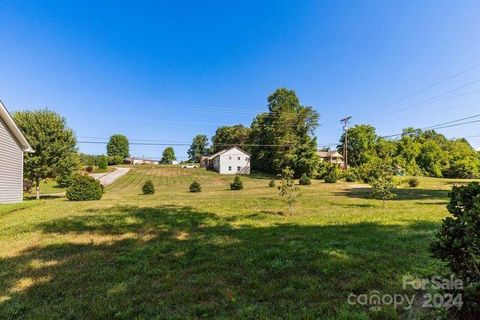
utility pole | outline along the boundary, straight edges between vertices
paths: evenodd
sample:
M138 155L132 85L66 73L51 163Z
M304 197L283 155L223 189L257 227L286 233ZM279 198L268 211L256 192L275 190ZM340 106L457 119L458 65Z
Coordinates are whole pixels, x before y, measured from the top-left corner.
M348 169L348 137L347 130L348 122L352 117L350 116L348 116L340 120L341 123L343 123L344 137L343 155L344 159L344 168L345 170Z

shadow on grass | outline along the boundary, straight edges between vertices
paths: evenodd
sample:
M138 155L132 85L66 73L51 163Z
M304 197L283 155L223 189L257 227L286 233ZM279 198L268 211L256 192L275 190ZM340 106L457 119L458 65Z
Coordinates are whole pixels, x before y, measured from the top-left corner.
M40 200L48 200L55 199L64 198L66 199L65 193L54 194L40 195ZM28 201L37 200L35 195L29 195L24 197L24 200Z
M90 210L87 215L58 220L38 225L39 231L45 234L57 235L66 240L30 248L17 256L0 259L0 318L212 318L320 318L335 317L348 306L346 298L350 292L359 294L374 290L389 292L401 290L401 276L407 274L428 275L439 267L429 256L427 249L437 224L426 222L401 225L380 225L372 223L319 226L304 226L293 224L279 224L260 227L241 227L211 213L197 211L189 207L166 206L151 208L122 206L100 211ZM353 314L369 312L362 308L349 310Z
M429 189L411 188L407 189L399 188L394 191L396 196L395 200L419 200L440 199L444 199L448 198L449 190L435 190ZM352 198L358 198L367 199L372 198L372 189L367 187L360 187L356 188L348 188L341 190L343 191L336 192L337 195L342 196L346 196Z

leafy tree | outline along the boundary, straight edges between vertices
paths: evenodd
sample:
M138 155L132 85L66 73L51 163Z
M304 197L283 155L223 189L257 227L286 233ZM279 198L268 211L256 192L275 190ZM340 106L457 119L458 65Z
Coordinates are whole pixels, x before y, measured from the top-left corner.
M189 158L190 161L195 162L199 162L202 155L207 154L208 150L208 139L206 135L196 135L193 139L192 143L188 151L187 151Z
M163 152L162 157L160 162L164 164L170 164L175 160L176 160L175 152L173 148L174 147L167 147Z
M268 112L259 114L252 122L250 140L252 144L265 145L269 145L269 147L252 147L252 166L257 169L269 172L281 172L282 168L289 167L293 170L295 177L305 172L311 176L315 174L319 162L319 158L316 152L316 138L313 137L314 130L318 127L318 121L319 115L312 107L302 106L295 92L284 88L276 90L273 94L268 97Z
M442 169L444 166L446 156L444 151L439 144L431 140L429 140L422 144L419 155L417 158L417 163L424 174L435 177L442 177Z
M17 125L23 132L35 152L25 154L24 167L24 175L26 179L35 182L36 188L36 198L39 199L40 195L40 182L45 179L49 178L54 179L58 176L68 176L73 174L79 167L79 159L76 147L76 138L73 130L67 127L66 120L58 114L52 111L46 109L37 111L22 111L13 113L13 117Z
M458 314L451 318L466 319L477 319L480 312L480 200L480 185L477 181L465 186L454 186L450 194L450 201L447 206L448 211L453 215L444 219L441 228L436 236L436 240L432 245L433 256L447 262L450 269L456 277L462 279L464 288L461 292L463 305L458 311Z
M215 153L227 147L234 146L240 146L248 143L248 141L250 134L251 129L242 125L235 125L233 126L223 126L218 128L215 133L211 140L212 142L211 152ZM242 149L246 150L249 148L242 147Z
M372 158L377 156L376 152L377 136L374 127L369 125L356 125L348 129L347 128L348 142L348 157L347 161L349 166L360 166L366 163L372 159ZM345 138L345 133L343 133L339 141L339 144L337 148L339 153L343 154L343 145Z
M123 158L121 159L123 159L129 156L129 142L126 136L120 134L116 134L111 136L109 141L107 145L107 154L109 157L113 157L118 156Z
M287 167L282 171L280 184L279 189L279 193L281 197L285 198L289 208L290 215L293 215L295 211L295 205L297 202L300 195L299 188L295 185L294 176L294 171Z

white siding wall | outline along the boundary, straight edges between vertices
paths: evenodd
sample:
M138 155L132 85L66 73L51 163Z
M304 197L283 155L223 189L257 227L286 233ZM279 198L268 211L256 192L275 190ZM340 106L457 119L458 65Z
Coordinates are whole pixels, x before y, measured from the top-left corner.
M218 157L220 160L219 172L222 174L250 174L250 156L244 153L239 150L234 148L234 149L228 151L222 154Z
M23 151L10 131L6 126L2 119L0 119L0 203L20 202L23 198Z

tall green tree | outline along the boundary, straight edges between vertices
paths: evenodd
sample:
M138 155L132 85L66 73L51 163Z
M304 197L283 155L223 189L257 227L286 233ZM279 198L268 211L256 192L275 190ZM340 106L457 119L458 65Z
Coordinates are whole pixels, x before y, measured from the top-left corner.
M120 157L123 159L129 156L130 155L129 150L129 142L128 138L124 135L118 134L116 134L111 136L107 145L107 155L110 157Z
M213 145L210 152L215 153L227 147L234 146L239 146L247 144L250 134L250 128L244 126L240 124L241 125L226 126L218 127L214 135L211 140ZM246 150L249 148L242 147L242 149Z
M189 157L189 161L195 162L199 162L202 155L204 155L208 153L208 139L206 135L196 135L193 139L192 143L187 153Z
M316 150L317 144L314 135L314 131L318 126L318 122L319 114L311 107L301 105L295 91L284 88L276 90L273 94L268 97L268 112L259 114L252 122L250 140L253 144L261 146L251 148L252 158L252 166L263 171L279 173L286 167L290 167L294 171L294 176L299 177L302 173L306 173L311 177L319 164L319 160Z
M170 164L175 160L176 160L175 152L173 148L174 147L167 147L163 152L162 157L160 162L164 164Z
M376 146L378 139L374 127L370 125L356 125L347 129L348 141L348 157L347 161L349 166L360 166L368 162L373 158L376 157ZM339 153L343 154L343 145L345 138L345 133L343 133L339 141L339 144L337 148Z
M35 183L36 187L36 196L38 200L40 196L40 181L47 179L54 179L61 175L65 176L73 174L79 166L79 157L77 153L76 143L77 141L73 130L67 127L65 118L54 112L46 109L35 111L21 111L13 113L13 118L18 126L23 132L35 152L25 154L24 173L25 178Z

